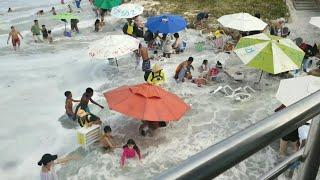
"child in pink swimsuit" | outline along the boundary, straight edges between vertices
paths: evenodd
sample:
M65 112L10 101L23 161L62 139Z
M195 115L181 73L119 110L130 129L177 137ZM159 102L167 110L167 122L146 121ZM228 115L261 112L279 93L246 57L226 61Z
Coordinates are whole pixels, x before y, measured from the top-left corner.
M126 142L128 143L124 146L123 147L123 152L122 154L120 163L121 167L123 167L125 162L125 159L133 158L137 155L140 161L141 157L140 150L134 141L135 140L130 139Z

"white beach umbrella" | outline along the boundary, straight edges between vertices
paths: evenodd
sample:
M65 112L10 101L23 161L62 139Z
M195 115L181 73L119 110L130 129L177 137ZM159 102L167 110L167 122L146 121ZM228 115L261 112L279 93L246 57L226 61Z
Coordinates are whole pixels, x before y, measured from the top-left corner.
M320 28L320 17L311 17L310 21L308 22L311 24L319 28Z
M258 18L255 17L247 13L235 13L237 14L232 14L221 16L218 20L218 21L221 25L225 27L234 29L242 31L250 31L263 30L266 28L267 24Z
M111 12L111 16L118 18L130 18L134 17L143 13L144 7L138 4L128 3L127 4L123 4L119 6L115 7L112 8Z
M131 53L138 48L140 41L137 39L133 37L126 35L108 35L101 39L90 44L89 47L89 55L93 58L99 59L118 58L127 54Z
M313 93L320 89L320 77L317 77L309 75L307 76L306 76L294 78L289 79L281 80L276 96L276 97L280 102L286 106L292 105L293 104Z

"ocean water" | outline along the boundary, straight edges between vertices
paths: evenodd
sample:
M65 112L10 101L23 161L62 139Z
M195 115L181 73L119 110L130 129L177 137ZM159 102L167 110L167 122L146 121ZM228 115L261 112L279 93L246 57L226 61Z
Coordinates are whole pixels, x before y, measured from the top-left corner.
M87 53L89 44L108 34L122 34L121 28L124 21L110 17L106 18L107 25L102 32L93 33L94 15L88 2L83 0L82 9L77 14L80 18L80 34L74 34L72 38L67 38L62 35L64 23L52 19L51 15L47 13L39 18L34 14L41 9L48 11L54 5L59 13L66 10L66 5L60 5L58 0L0 0L0 94L1 98L0 107L1 116L0 147L1 160L0 165L0 179L38 179L40 168L37 164L43 154L48 152L64 156L70 154L77 154L82 159L57 167L59 178L71 180L102 179L152 179L164 170L177 164L190 156L272 114L274 110L280 103L274 98L280 79L265 74L251 100L243 104L218 93L214 95L209 92L221 85L229 85L233 88L242 87L248 85L253 87L255 82L260 75L260 71L244 67L236 56L223 53L216 53L209 47L202 52L197 52L193 44L204 39L197 31L188 30L181 33L183 39L188 42L188 47L185 53L178 55L173 55L171 59L155 62L163 66L165 72L169 78L165 86L166 89L176 94L191 106L191 110L180 121L171 123L165 128L157 130L152 137L141 137L138 133L140 122L108 109L101 110L91 105L92 110L101 117L105 124L110 125L118 144L124 144L128 138L132 138L136 141L142 152L143 158L142 162L130 161L125 168L119 168L121 149L117 149L112 152L104 152L97 148L85 151L76 144L76 125L66 121L64 114L64 91L68 90L72 91L74 98L80 98L87 86L96 89L93 99L107 107L105 100L102 93L122 85L143 83L143 72L139 69L134 71L135 59L130 55L119 59L119 70L114 66L103 60L91 60ZM200 66L203 59L208 59L211 65L218 61L226 60L226 67L235 67L241 69L245 74L245 80L241 82L236 82L226 75L221 74L219 82L212 82L208 85L200 88L190 82L177 84L172 77L176 67L181 61L185 60L190 56L195 57L194 66ZM221 175L216 179L255 179L273 167L277 162L277 147L268 146L248 159ZM40 24L44 24L53 31L54 44L50 45L46 43L37 44L33 43L29 30L34 19L38 19ZM11 46L6 44L7 34L11 25L15 25L25 38L18 52L13 52ZM14 9L13 13L5 13L9 6Z

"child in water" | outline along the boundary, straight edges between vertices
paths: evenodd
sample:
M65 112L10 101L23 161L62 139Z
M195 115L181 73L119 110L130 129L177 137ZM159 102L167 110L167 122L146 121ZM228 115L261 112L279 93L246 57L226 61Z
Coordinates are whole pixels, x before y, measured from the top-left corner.
M73 102L80 102L80 100L76 100L72 99L72 93L70 91L66 91L64 94L66 97L65 105L66 113L69 118L69 119L74 120L76 119L75 113L74 113L72 108L73 106Z
M128 143L124 146L123 147L123 152L122 154L120 163L121 167L123 167L125 162L125 159L133 158L137 156L136 155L138 156L139 160L141 160L141 157L140 150L136 144L133 139L130 139L126 142Z
M101 135L100 143L103 148L108 149L112 149L117 148L116 144L114 143L112 139L113 139L112 135L111 134L112 131L110 126L105 126L104 128L104 132L102 136Z
M48 30L48 41L51 45L53 42L53 38L51 34L51 30Z

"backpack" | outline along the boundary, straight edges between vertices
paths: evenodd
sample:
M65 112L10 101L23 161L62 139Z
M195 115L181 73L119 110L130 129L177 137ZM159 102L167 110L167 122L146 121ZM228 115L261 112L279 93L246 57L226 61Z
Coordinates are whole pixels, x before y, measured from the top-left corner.
M159 73L158 72L156 76L154 72L150 72L152 73L151 83L155 78L157 78L161 77L159 78L163 79L163 76L161 76L161 71L162 71L161 69ZM159 80L158 78L157 80Z

